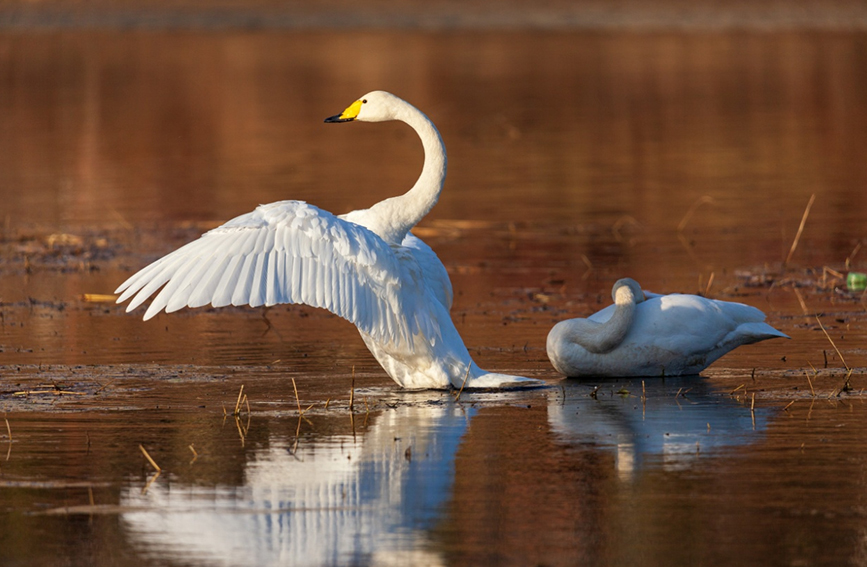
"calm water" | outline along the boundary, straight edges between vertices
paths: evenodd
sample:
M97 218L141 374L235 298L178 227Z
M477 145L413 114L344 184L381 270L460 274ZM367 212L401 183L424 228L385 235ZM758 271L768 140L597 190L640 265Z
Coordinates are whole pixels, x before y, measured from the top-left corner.
M865 368L867 364L867 302L822 275L822 268L867 270L867 165L867 35L860 33L399 32L44 32L0 35L0 409L0 565L282 565L286 564L803 565L867 564ZM516 394L408 393L396 389L346 322L307 308L188 310L143 323L140 314L82 296L110 293L131 271L259 203L294 197L339 213L371 204L411 186L421 165L421 146L403 124L324 125L321 121L371 89L391 90L425 111L440 128L450 155L445 194L418 230L448 267L457 294L452 316L477 362L486 369L546 378L552 388ZM654 291L701 292L758 306L792 339L745 347L719 361L702 378L582 383L558 380L543 350L552 323L601 308L614 280L627 274ZM787 272L779 273L811 195L817 196ZM815 318L817 314L852 372L853 393L833 396L845 377L844 364ZM231 416L242 384L250 402L237 420ZM138 447L142 445L163 470L158 476Z

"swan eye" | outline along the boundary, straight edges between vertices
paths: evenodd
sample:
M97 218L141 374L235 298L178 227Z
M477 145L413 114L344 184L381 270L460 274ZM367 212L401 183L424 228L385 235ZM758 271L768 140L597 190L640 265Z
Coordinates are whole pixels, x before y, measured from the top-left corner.
M366 104L367 102L366 98L365 100L364 98L362 101L363 104Z

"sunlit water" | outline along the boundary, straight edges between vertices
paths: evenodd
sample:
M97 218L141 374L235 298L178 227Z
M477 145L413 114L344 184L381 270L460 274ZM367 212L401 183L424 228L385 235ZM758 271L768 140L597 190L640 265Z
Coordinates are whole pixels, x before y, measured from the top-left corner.
M865 302L820 269L864 269L867 120L867 39L860 33L286 32L68 32L8 33L0 38L0 189L3 230L0 288L0 456L0 564L73 565L497 564L594 565L865 564L864 472ZM368 206L411 185L421 164L420 146L403 124L324 125L321 121L374 87L393 91L423 109L439 126L449 152L449 174L441 201L418 229L450 271L456 294L453 317L475 359L484 368L548 379L552 388L509 394L400 393L376 364L351 326L323 312L294 307L181 311L144 324L139 313L82 296L109 293L136 268L259 203L294 197L336 212ZM612 282L628 274L653 291L701 292L758 306L792 339L744 347L717 362L702 378L568 382L555 375L543 350L547 331L557 319L588 314L607 303ZM817 195L787 273L780 274L808 200ZM841 355L852 369L852 393L835 396L846 375ZM775 285L748 286L745 275L775 278ZM249 398L233 416L242 383ZM138 445L163 469L157 477Z

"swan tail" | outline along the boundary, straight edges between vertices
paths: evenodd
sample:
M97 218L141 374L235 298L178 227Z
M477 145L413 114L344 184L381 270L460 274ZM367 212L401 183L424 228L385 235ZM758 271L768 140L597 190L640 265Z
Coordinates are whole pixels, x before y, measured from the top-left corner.
M479 376L468 380L464 386L465 389L510 389L508 390L536 388L547 386L545 381L538 379L495 373L484 373ZM461 384L455 387L460 388Z
M733 343L739 345L751 344L765 340L775 338L784 338L789 339L790 337L767 324L762 322L749 322L740 325L725 338L724 343Z

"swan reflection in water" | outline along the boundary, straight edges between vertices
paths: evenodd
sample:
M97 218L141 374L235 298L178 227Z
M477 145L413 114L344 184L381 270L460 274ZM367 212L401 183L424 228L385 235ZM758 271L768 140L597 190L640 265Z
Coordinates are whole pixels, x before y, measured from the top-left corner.
M754 409L726 393L716 390L704 379L692 376L661 379L626 378L618 379L603 379L595 385L571 380L564 381L558 396L551 396L548 408L549 424L560 442L577 447L602 446L614 451L617 472L622 479L629 479L651 459L668 471L686 468L704 453L717 449L752 443L767 426L768 410Z
M702 378L646 380L647 401L641 405L641 380L608 380L591 396L593 388L584 383L564 381L562 387L533 392L465 396L459 404L446 396L428 404L418 393L409 402L371 417L373 423L364 434L315 437L301 443L293 456L291 439L272 437L268 448L254 454L244 470L243 486L199 486L170 481L155 482L143 495L140 483L125 490L121 504L131 510L121 515L131 540L150 558L205 565L319 565L357 563L381 565L446 565L432 530L447 517L447 503L467 495L453 495L457 452L475 414L492 404L547 405L547 421L553 433L551 445L534 447L533 451L561 451L564 444L579 451L615 451L616 475L627 481L644 467L687 468L698 456L722 447L750 443L766 423L765 414L755 415L755 426L750 409L724 393L716 392ZM630 389L632 398L616 394L622 388ZM538 479L544 483L563 482L554 477ZM491 448L492 459L502 449ZM678 389L689 393L677 397Z
M429 551L427 531L439 515L439 508L450 494L454 475L454 457L473 410L453 403L426 403L385 410L363 435L337 435L299 444L293 455L293 439L272 439L269 446L245 466L243 487L214 487L153 483L143 495L141 485L128 488L122 498L122 505L146 509L122 514L127 528L147 556L206 565L327 565L360 562L366 564L437 565L442 563L436 553Z

